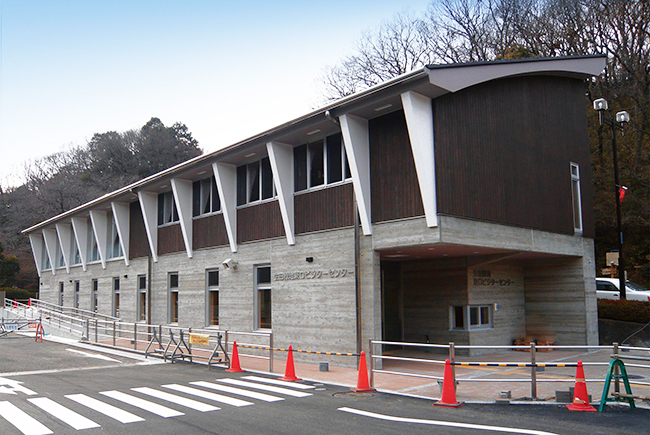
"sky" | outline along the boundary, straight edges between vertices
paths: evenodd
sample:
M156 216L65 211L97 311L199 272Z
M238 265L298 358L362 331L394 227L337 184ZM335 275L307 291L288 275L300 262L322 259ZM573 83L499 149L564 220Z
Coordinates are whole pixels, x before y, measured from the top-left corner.
M184 123L205 152L215 151L307 113L322 104L320 80L326 67L335 65L345 56L354 52L355 43L365 31L371 31L401 12L424 13L430 0L351 0L305 1L143 0L0 0L0 187L20 185L25 162L85 143L96 133L138 129L154 116L170 127L175 122Z

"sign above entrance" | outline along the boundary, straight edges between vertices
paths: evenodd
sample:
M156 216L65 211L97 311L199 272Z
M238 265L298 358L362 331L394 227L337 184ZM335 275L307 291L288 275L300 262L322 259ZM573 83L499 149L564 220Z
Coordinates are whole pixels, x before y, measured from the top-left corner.
M473 271L473 284L476 286L501 287L507 287L516 284L514 280L510 278L496 277L493 276L490 270L477 269Z
M278 281L303 280L327 278L343 278L349 275L354 275L354 270L344 269L330 269L326 270L315 270L295 272L278 273L274 274L274 280Z

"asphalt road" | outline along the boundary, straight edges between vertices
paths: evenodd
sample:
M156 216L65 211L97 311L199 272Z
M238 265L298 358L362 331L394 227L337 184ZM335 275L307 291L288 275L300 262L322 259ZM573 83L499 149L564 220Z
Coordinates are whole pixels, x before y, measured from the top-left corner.
M456 409L432 407L431 401L378 393L356 394L343 387L305 382L288 386L269 383L277 378L253 373L228 373L223 370L188 364L167 364L130 358L128 354L108 355L97 349L80 348L58 343L34 343L32 338L0 338L0 434L113 434L371 434L496 434L511 433L546 434L650 434L650 410L633 411L626 407L609 407L606 413L569 412L563 405L469 405Z

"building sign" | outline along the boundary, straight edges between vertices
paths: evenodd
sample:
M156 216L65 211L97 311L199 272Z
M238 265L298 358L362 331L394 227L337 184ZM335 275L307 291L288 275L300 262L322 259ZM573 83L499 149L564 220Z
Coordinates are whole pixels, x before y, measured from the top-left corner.
M493 276L492 271L488 270L476 269L473 272L473 284L476 286L499 287L507 287L516 284L514 280L510 278L499 277Z
M346 269L330 269L326 270L313 270L296 272L274 273L274 280L277 281L306 280L326 278L343 278L350 275L354 275L354 270Z

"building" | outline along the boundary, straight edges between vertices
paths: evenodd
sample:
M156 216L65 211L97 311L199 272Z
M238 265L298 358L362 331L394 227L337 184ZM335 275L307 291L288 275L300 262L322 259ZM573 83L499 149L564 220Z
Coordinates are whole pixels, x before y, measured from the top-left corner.
M367 347L369 338L397 341L497 345L511 344L517 338L549 339L558 344L597 344L593 212L584 82L604 70L605 57L589 56L428 66L388 81L224 149L195 158L24 230L29 236L40 278L40 297L45 301L113 314L126 321L246 331L272 331L276 346L349 353Z

